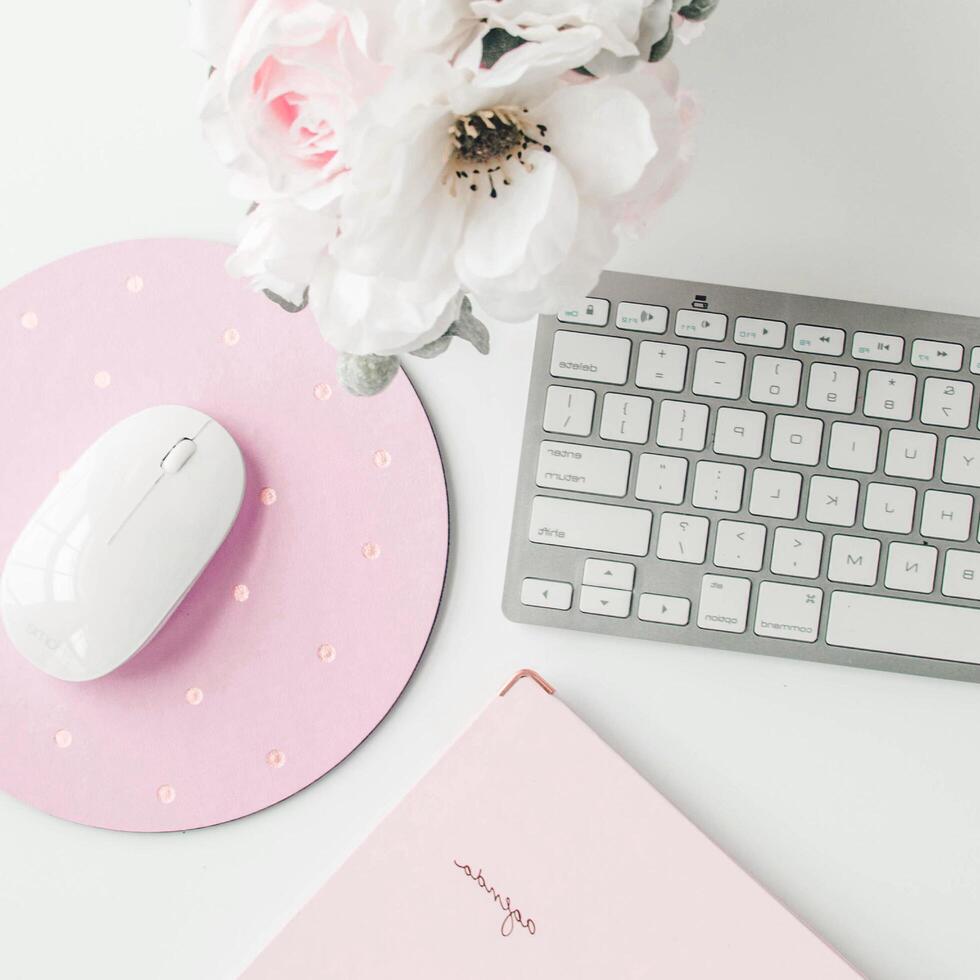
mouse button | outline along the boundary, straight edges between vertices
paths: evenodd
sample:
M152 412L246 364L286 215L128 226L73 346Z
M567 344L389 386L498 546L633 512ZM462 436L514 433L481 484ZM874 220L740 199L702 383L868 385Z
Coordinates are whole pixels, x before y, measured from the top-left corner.
M185 438L176 443L163 459L161 463L162 469L170 475L180 471L197 450L197 446L193 439Z

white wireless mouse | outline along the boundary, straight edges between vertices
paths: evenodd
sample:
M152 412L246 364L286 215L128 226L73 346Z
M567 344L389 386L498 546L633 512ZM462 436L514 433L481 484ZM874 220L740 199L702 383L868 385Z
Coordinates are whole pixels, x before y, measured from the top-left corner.
M49 675L68 681L89 681L111 672L139 652L164 625L223 542L239 513L246 482L242 455L234 439L217 421L194 409L178 406L148 408L118 423L99 438L67 472L20 533L8 557L0 581L0 613L13 644L26 659Z

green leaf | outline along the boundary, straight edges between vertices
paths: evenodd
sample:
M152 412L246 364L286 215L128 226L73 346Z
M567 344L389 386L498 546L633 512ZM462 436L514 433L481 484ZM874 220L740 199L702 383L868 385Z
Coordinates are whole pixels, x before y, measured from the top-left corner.
M504 55L525 43L523 39L510 34L502 28L493 28L483 37L481 67L490 68Z
M267 297L288 313L295 313L300 312L307 307L309 300L309 287L307 286L304 291L303 296L300 302L296 304L268 289L264 289L263 292Z
M678 10L678 14L686 19L694 21L700 21L704 20L714 12L718 5L719 0L692 0Z
M473 315L471 302L468 296L463 298L459 316L443 335L411 353L415 356L428 359L438 356L447 350L453 337L459 337L471 343L478 352L485 355L489 353L490 345L489 332L484 324Z
M399 359L393 355L378 355L374 354L360 355L340 353L337 370L339 381L347 391L357 396L371 396L379 393L387 388L399 370Z
M674 37L673 24L671 22L665 35L651 47L648 60L651 62L656 62L665 58L672 48Z

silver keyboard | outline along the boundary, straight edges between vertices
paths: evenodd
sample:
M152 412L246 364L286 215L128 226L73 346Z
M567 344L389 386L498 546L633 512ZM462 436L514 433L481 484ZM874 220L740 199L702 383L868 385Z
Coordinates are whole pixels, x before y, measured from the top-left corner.
M521 622L980 681L980 554L977 499L980 465L977 386L980 382L980 319L607 272L592 295L554 317L541 317L535 350L503 606L508 618Z

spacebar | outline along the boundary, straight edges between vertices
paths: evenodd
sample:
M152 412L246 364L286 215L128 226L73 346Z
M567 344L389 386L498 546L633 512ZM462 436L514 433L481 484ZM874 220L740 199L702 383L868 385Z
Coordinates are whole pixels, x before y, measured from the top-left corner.
M975 640L980 633L980 609L838 591L832 594L825 640L829 645L961 662L980 663L980 651Z

